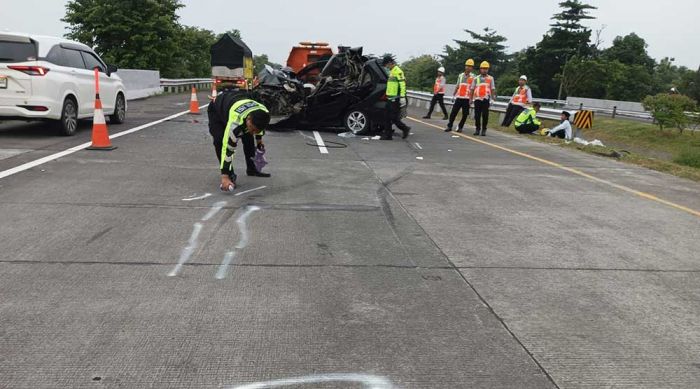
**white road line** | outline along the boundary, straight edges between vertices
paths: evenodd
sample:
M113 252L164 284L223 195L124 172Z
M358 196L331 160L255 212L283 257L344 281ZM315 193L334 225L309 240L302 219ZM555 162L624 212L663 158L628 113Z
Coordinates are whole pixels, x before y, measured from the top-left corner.
M21 165L4 171L0 172L0 179L10 176L60 158L85 149L91 145L91 142L87 142L65 150L27 163ZM189 109L188 111L184 111L159 120L152 122L124 131L110 136L110 139L114 139L151 127L187 114L189 113ZM209 106L207 104L200 107L200 109Z
M182 201L192 201L201 200L209 197L213 195L210 193L205 193L205 194L200 196L187 198L182 199Z
M239 196L256 191L261 190L266 188L266 186L262 186L260 187L248 190L235 194L235 196Z
M198 245L197 241L203 227L203 224L199 223L194 223L193 230L187 246L182 250L180 258L177 265L175 267L168 275L169 277L173 277L178 275L184 265L190 258L194 251Z
M247 218L253 213L260 210L261 208L257 206L248 206L242 215L236 221L238 225L240 233L239 241L235 247L235 249L227 252L215 276L216 279L224 279L227 275L229 266L236 255L237 251L245 248L249 242L249 234L247 226Z
M414 143L417 149L418 148L419 150L423 150L422 146L418 143L416 143L418 142Z
M264 382L253 383L244 385L234 386L225 386L226 389L266 389L305 384L334 382L341 383L356 383L361 384L364 389L392 389L394 387L390 381L383 377L361 374L345 374L331 373L329 374L321 374L302 377L296 377Z
M207 214L200 220L204 222L209 220L217 214L223 207L227 205L227 202L223 201L214 204Z
M318 131L313 131L314 137L319 148L320 153L323 154L328 154L328 151L322 138Z

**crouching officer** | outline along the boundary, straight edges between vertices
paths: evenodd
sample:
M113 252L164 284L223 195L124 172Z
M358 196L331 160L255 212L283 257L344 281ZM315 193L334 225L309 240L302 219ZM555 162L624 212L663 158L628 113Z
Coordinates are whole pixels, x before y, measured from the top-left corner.
M406 98L406 81L404 73L396 64L394 57L390 54L386 54L382 60L382 65L389 70L389 74L386 91L387 98L386 111L386 118L382 140L391 140L393 135L392 125L395 124L403 133L402 138L407 138L410 132L410 127L405 124L401 121L401 101Z
M258 171L254 162L256 149L264 150L264 144L262 138L270 122L269 110L262 104L251 99L243 98L240 93L232 92L225 92L218 95L208 108L209 130L212 137L217 157L220 163L221 177L221 191L232 191L236 185L236 175L233 168L234 153L239 139L242 139L248 176L261 177L270 177L270 174Z

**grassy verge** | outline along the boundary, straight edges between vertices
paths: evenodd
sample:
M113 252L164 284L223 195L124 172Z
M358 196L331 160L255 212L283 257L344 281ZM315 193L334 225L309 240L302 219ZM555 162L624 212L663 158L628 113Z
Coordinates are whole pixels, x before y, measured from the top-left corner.
M581 136L587 140L599 139L606 147L583 146L578 144L572 143L567 144L562 140L539 136L528 136L528 138L542 142L560 145L569 148L576 149L593 154L614 158L618 160L700 182L700 132L685 131L682 135L678 130L668 130L660 131L657 126L650 124L623 119L599 118L594 119L594 128L581 131ZM513 127L508 128L492 125L490 127L500 131L517 134ZM491 113L490 123L500 123L498 113ZM544 120L544 127L553 128L557 123Z

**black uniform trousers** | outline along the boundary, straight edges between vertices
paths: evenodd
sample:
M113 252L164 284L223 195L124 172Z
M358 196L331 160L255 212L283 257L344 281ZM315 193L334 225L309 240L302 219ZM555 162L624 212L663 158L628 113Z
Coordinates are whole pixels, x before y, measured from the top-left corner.
M503 128L504 127L509 127L515 119L524 109L522 106L510 103L507 108L504 119L502 123Z
M539 130L540 126L533 123L525 123L523 124L515 127L518 132L518 133L525 134L530 134L538 130Z
M458 129L463 129L465 123L470 111L470 99L462 99L456 98L451 111L447 128L452 130L455 119L461 108L462 112L462 116L459 123Z
M400 130L405 131L409 129L409 128L406 124L402 122L400 115L401 115L401 99L396 99L394 100L390 100L386 102L385 122L384 131L384 136L390 138L391 138L393 134L393 130L392 125L396 125Z
M484 100L474 100L475 116L475 124L476 130L485 133L488 125L489 117L490 99L486 99Z
M228 113L218 112L214 104L210 104L208 108L209 132L213 139L213 143L217 159L221 164L221 153L224 141L230 141L223 139L228 117ZM240 138L242 140L247 170L249 172L256 172L257 170L254 161L256 150L255 143L255 139L253 135L247 131L243 131ZM234 172L232 163L230 172L222 170L220 174L225 174L232 176ZM230 132L234 133L233 127Z
M434 110L435 106L439 103L439 105L445 117L448 115L447 110L444 103L444 94L440 93L438 94L434 94L430 104L429 110L426 116L431 116Z

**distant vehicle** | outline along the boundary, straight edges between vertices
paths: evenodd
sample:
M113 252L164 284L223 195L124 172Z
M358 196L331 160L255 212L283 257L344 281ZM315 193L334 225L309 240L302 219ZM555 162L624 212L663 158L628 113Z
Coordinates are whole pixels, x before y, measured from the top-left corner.
M305 67L313 63L329 59L334 54L328 43L320 42L300 42L298 46L294 46L290 52L287 62L287 66L292 69L293 72L298 73Z
M51 120L56 121L61 134L67 136L74 135L78 127L78 120L92 117L94 113L95 87L94 82L94 68L98 67L100 74L100 95L105 114L109 115L110 123L122 124L126 119L127 106L123 83L116 73L117 67L106 65L96 53L86 45L60 38L18 33L0 32L0 120Z
M247 89L248 85L252 82L254 76L252 51L241 39L229 34L224 34L210 49L211 55L212 77L214 80L217 91L232 89Z

